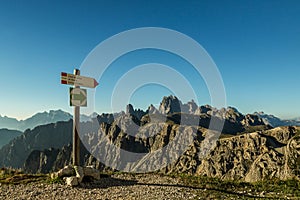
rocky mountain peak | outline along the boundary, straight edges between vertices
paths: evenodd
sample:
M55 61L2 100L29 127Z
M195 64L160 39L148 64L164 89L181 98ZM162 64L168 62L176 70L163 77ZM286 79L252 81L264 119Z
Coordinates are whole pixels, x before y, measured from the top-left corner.
M163 99L161 103L160 102L159 111L163 114L169 114L177 112L181 112L181 108L182 104L181 101L175 96L171 95L167 97L163 97Z
M255 115L263 119L264 123L269 125L273 127L286 126L299 126L300 124L300 122L296 120L283 120L273 115L264 113L265 112L256 112L252 115Z
M258 112L254 112L254 114L259 115L264 115L266 114L262 111Z
M80 127L83 135L82 142L91 149L92 155L107 155L109 160L115 163L119 162L112 155L122 156L119 152L109 153L110 147L105 145L107 139L116 146L124 150L136 153L145 153L154 152L164 147L182 133L196 132L196 136L191 139L189 148L172 163L161 170L167 173L185 173L203 175L228 179L255 181L270 177L278 178L293 177L295 168L298 162L294 155L300 155L298 147L300 143L299 136L300 131L298 127L283 127L272 129L266 125L260 116L252 114L244 115L235 108L231 107L219 109L207 105L198 107L194 100L184 104L176 97L170 96L163 98L158 111L152 104L146 112L135 108L130 104L126 107L126 111L115 114L100 114L94 120L82 123ZM70 163L71 153L71 146L65 146L72 142L72 121L39 126L31 130L26 130L21 136L14 139L0 150L0 166L9 166L19 168L25 166L26 170L33 173L38 172L48 172ZM218 137L214 131L208 129L212 118L218 122L225 121L221 136L207 157L200 158L203 145L213 137ZM81 154L85 165L90 165L94 163L101 168L102 164L87 152ZM149 165L144 165L143 160L134 167L146 170ZM177 151L183 143L178 140L173 148ZM159 162L152 162L156 165L160 165ZM122 162L127 165L127 160ZM289 164L291 168L285 167ZM130 157L128 161L130 167ZM262 162L264 166L260 168Z
M129 103L126 107L126 114L134 114L134 110L132 105L130 104Z
M134 107L130 104L129 103L126 107L126 114L129 115L133 116L137 118L139 120L146 114L148 113L143 111L144 110L138 109L134 109Z
M195 114L197 115L204 114L208 114L208 112L212 110L212 107L209 105L206 105L202 106L197 107L196 111L195 109Z
M159 111L155 106L154 107L152 103L148 108L147 111L149 114L158 114L159 112Z
M247 114L246 116L245 114L243 121L242 119L242 124L248 127L248 126L252 126L267 125L264 122L264 120L258 116L257 115Z
M182 105L182 112L190 114L194 114L198 107L198 106L194 101L194 100L188 102L187 103Z
M234 112L240 114L241 114L238 110L237 108L231 106L227 106L229 107L225 110L229 112Z
M6 128L10 129L23 131L29 128L32 129L40 125L58 122L59 121L69 121L72 117L72 115L68 113L61 110L51 110L48 112L41 112L37 113L29 118L22 120L18 120L14 118L10 118L6 116L2 117L0 117L0 128Z

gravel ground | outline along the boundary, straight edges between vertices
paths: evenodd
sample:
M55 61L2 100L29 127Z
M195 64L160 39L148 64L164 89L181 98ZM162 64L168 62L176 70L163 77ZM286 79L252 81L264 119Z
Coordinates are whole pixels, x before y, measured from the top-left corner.
M48 199L46 200L55 199L71 200L78 199L90 200L99 199L167 199L240 199L251 198L251 196L240 196L236 194L231 194L213 190L209 190L201 188L184 186L178 178L176 178L154 174L142 174L138 175L122 174L114 174L114 175L101 178L98 182L82 184L81 186L72 188L62 184L53 184L41 182L13 185L8 185L2 184L0 187L0 199L15 199L19 200L36 199Z

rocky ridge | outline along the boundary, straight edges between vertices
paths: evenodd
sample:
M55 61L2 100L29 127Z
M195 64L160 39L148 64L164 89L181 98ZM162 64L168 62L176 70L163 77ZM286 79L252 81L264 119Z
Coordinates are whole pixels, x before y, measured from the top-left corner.
M23 133L21 132L16 130L0 129L0 148L8 143L13 139L21 135Z
M287 120L283 120L273 115L270 115L263 112L255 112L254 115L256 115L263 119L264 123L273 127L288 126L300 126L300 120L296 118L297 119Z
M36 127L37 126L51 123L55 123L61 121L68 121L72 119L72 115L68 113L61 110L51 110L48 112L43 112L37 113L34 115L24 120L19 120L5 116L4 117L0 116L0 128L5 128L15 130L24 131L27 129L32 129Z
M296 127L281 127L273 130L257 115L244 115L233 107L217 109L207 105L198 107L193 101L183 104L174 96L165 97L157 110L152 104L146 112L134 109L132 105L128 105L126 111L116 115L110 114L103 114L90 122L81 124L82 142L94 156L85 150L82 154L82 160L85 166L92 165L99 170L109 170L107 166L128 171L141 171L158 170L164 173L182 173L195 174L226 179L235 179L249 181L255 181L270 178L278 178L282 179L298 177L297 167L299 160L297 156L299 152L297 135L300 130ZM71 141L65 141L64 145L46 150L39 148L24 157L25 169L30 172L44 172L55 171L65 165L71 163L71 146L66 145ZM224 127L221 135L221 139L217 140L220 133L209 129L209 123L213 118L220 121L224 121ZM133 153L138 153L139 157L129 156L124 156L120 149ZM4 153L9 152L14 152L15 147L11 144ZM94 155L99 156L101 163L96 159ZM108 142L118 148L111 148ZM163 159L159 159L160 154L165 155ZM36 133L33 132L31 137L36 137ZM1 164L9 162L12 160L6 160ZM22 166L21 161L17 166ZM55 130L50 134L56 134ZM22 140L18 142L28 143ZM0 155L4 152L0 149ZM150 161L151 165L146 163Z

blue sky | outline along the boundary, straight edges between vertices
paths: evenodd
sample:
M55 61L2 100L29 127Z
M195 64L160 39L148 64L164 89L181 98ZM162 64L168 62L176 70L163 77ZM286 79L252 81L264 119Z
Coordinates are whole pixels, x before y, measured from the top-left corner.
M0 82L2 90L0 109L0 114L20 118L25 118L37 112L53 109L62 109L72 113L72 109L68 104L68 86L60 85L60 72L64 71L72 73L74 67L79 67L87 55L102 41L120 32L139 27L162 27L172 29L184 33L202 45L210 55L218 67L224 82L227 98L227 104L236 107L243 113L251 113L255 111L263 111L285 118L300 117L299 99L300 49L300 1L266 1L163 1L75 1L1 1L0 3ZM119 77L128 70L136 65L151 62L163 63L178 69L197 89L196 93L200 104L209 104L210 100L206 86L201 78L194 77L188 63L172 54L155 50L145 50L130 53L115 61L95 92L95 110L100 113L110 111L110 105L107 97ZM172 91L156 85L148 85L134 92L130 102L139 107L146 108L150 103L158 104L163 95L169 95ZM190 99L186 95L184 102Z

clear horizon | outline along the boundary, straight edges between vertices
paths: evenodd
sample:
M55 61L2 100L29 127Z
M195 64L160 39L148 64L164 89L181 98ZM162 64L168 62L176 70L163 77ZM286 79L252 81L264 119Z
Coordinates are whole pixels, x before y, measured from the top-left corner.
M73 110L69 111L61 109L62 108L58 108L56 109L51 109L47 110L39 111L33 113L28 116L26 116L23 118L18 118L13 116L9 116L0 114L1 117L5 117L5 116L10 118L14 118L20 121L21 120L25 120L39 113L54 111L61 110L70 114L73 115ZM263 111L254 111L257 112L264 112L266 114L270 115L274 115L276 117L278 117L283 120L293 120L300 117L292 118L281 118L271 113L266 113ZM150 105L144 108L143 107L139 107L133 104L133 108L136 109L140 109L144 111L146 111ZM254 112L252 113L245 113L241 112L238 108L234 107L240 112L245 115L248 114L254 114ZM96 110L92 112L95 112L100 115L103 113L111 113L109 112L97 112ZM159 104L151 104L158 109L159 108ZM92 113L81 113L79 114L90 115L94 113ZM121 110L119 112L127 110L125 108ZM188 102L182 102L183 104ZM233 107L229 105L227 108L229 107ZM202 105L197 105L200 106L204 106Z
M272 114L283 119L289 119L300 117L299 94L300 54L300 1L289 1L220 1L153 1L149 2L131 1L126 2L92 1L87 2L81 1L36 1L17 2L5 1L0 1L0 73L0 83L2 87L2 97L0 107L0 115L23 119L27 118L38 112L61 109L72 114L73 108L69 106L68 86L60 84L60 72L73 73L73 68L79 68L86 57L99 43L116 34L131 29L143 27L161 27L176 30L192 38L202 45L217 65L224 83L227 99L227 106L235 107L244 114L262 111L268 114ZM94 110L99 114L111 111L111 103L108 98L118 80L122 75L135 66L147 63L161 63L172 67L185 76L197 90L198 105L211 104L209 93L204 81L201 77L196 76L189 62L173 54L157 50L146 49L132 52L122 56L112 63L93 94L89 89L88 93L95 96ZM137 89L133 94L129 102L137 108L145 109L150 104L158 104L163 96L167 96L173 92L162 86L151 84ZM192 99L189 95L178 98L184 103ZM91 110L82 108L82 113L90 114Z

